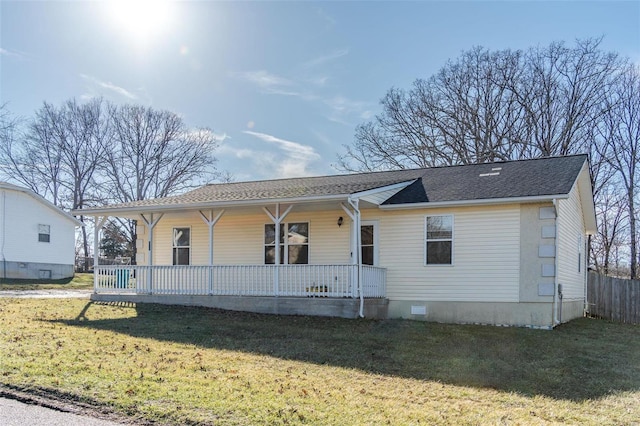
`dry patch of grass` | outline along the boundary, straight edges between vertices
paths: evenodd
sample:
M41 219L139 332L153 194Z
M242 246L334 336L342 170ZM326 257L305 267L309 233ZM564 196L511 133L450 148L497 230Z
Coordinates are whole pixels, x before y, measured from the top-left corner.
M0 279L0 290L34 290L57 289L93 289L93 274L89 273L76 273L72 278L57 280L38 280L16 279Z
M444 325L405 321L381 321L271 316L196 308L124 304L100 304L79 300L0 299L0 384L72 396L107 406L125 414L169 424L312 424L316 425L427 424L632 424L640 418L640 327L587 319L578 320L552 331L489 327Z

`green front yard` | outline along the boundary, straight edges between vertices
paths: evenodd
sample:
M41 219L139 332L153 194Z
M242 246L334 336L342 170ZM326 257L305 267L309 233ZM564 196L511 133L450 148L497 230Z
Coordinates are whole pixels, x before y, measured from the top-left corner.
M640 419L640 327L583 318L552 331L492 327L447 325L395 320L380 321L271 316L196 308L125 304L99 304L81 300L0 299L0 385L77 398L146 420L175 424L324 424L328 425L431 424L632 424Z
M76 273L73 278L58 280L34 280L12 279L0 279L0 290L33 290L56 289L93 289L93 274L89 273Z

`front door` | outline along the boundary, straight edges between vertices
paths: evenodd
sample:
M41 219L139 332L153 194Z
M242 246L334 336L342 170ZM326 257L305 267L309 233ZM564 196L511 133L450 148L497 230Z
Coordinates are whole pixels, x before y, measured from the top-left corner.
M361 226L361 247L362 263L366 265L378 265L378 221L362 221Z

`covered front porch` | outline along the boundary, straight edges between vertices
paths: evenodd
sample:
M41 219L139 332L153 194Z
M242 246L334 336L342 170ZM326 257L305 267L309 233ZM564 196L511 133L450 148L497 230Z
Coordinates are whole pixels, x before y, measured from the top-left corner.
M386 287L386 269L367 265L225 265L199 266L126 266L100 265L95 268L95 286L92 301L176 304L273 314L326 316L350 318L364 317L371 318L386 318L387 312ZM360 291L358 281L362 286Z
M287 314L382 318L386 316L386 269L377 266L377 224L362 223L360 208L364 205L371 208L375 204L353 197L299 201L286 203L238 205L234 203L209 208L186 206L144 206L105 209L95 216L94 300L197 305L247 311ZM137 265L100 265L98 256L101 236L100 230L108 218L113 216L137 220ZM363 234L368 239L363 245Z
M179 265L154 266L132 265L121 266L109 265L97 265L94 270L95 278L94 292L98 294L182 295L211 296L315 297L346 298L356 298L360 296L359 282L362 286L362 296L366 298L384 298L386 293L386 269L367 265L214 265L207 266Z

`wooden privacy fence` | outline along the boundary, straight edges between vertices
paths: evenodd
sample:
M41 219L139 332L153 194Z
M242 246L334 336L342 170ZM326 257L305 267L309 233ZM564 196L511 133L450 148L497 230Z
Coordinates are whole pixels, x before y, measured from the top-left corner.
M618 322L634 324L640 324L640 280L627 280L604 276L590 271L588 278L587 300L589 316L607 319Z

